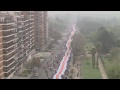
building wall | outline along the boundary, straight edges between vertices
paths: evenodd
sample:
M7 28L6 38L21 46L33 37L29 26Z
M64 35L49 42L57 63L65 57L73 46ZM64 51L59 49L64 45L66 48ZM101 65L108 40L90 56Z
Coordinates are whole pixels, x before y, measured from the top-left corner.
M35 45L36 51L40 51L44 50L47 44L48 34L48 29L47 25L48 25L47 21L48 21L47 11L34 11L34 16L35 14L34 18L35 26Z
M1 13L0 11L0 22L2 34L1 33L2 37L2 46L1 46L3 49L3 65L4 77L8 77L12 75L10 74L13 74L15 69L15 58L14 58L16 54L15 44L16 42L15 33L15 29L14 24L15 24L13 19L13 15L12 17L8 12L4 13ZM2 55L2 52L1 53Z
M45 39L45 43L47 46L48 43L48 38L49 40L48 36L49 38L48 31L48 12L46 11L44 11L44 29Z
M23 65L25 65L26 62L30 60L35 51L35 48L37 51L38 47L40 51L44 50L47 43L48 35L48 20L47 11L14 11L10 12L5 11L7 12L0 12L0 19L1 17L8 18L12 18L11 21L0 22L0 31L1 29L0 36L0 72L0 78L4 78L3 77L7 78L11 78L15 73L16 72L18 72ZM3 66L4 64L4 68ZM4 38L1 38L2 37Z
M17 26L19 39L18 40L19 43L21 40L21 43L16 46L21 48L18 49L17 59L16 72L19 71L20 68L22 68L22 66L26 64L31 58L35 51L34 42L34 16L32 11L22 11L21 13L20 11L19 19L21 19L16 21L21 24L21 26L19 25Z
M2 16L2 19L9 18L13 17L13 21L7 21L0 23L1 27L1 29L0 29L3 33L2 36L0 31L0 36L4 37L3 38L3 40L0 39L0 42L3 42L3 58L4 69L2 69L1 68L0 73L4 72L4 78L10 79L15 73L16 72L18 72L21 67L27 62L30 60L35 51L34 42L34 11L18 11L20 12L15 11L11 13L13 14L8 13L3 15L3 14L4 13L0 14L0 19ZM3 67L2 62L0 64L0 67ZM2 58L2 57L0 57L0 61L2 61ZM2 51L0 51L0 55L2 54ZM0 48L2 48L2 45L0 45ZM3 75L1 74L0 75L2 75L3 78Z
M35 34L35 45L36 51L42 51L44 48L44 25L43 27L44 23L43 25L44 21L44 16L43 18L44 14L43 11L34 11L34 16L35 28L35 32L34 30Z
M3 53L2 40L2 26L0 24L0 79L4 78L3 65Z
M40 27L40 37L41 35L40 40L40 44L41 50L44 50L45 41L44 40L44 12L42 11L38 12L41 13L38 15L40 15L39 19L40 17L40 25L39 23Z

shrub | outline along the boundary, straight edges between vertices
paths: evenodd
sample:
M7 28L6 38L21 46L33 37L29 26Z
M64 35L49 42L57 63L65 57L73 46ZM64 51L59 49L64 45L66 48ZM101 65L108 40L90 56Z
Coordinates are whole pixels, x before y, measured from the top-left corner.
M109 61L106 65L106 70L109 78L112 79L119 79L120 77L120 62L114 61L110 62Z

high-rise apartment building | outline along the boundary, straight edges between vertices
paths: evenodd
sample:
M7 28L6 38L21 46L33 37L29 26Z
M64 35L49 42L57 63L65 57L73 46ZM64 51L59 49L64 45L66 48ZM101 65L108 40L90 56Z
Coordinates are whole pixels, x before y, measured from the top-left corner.
M44 11L44 32L45 36L44 34L45 38L45 44L47 45L49 41L49 36L48 32L49 34L48 29L48 11Z
M16 32L14 19L12 15L11 16L8 12L2 13L1 11L0 16L1 14L0 18L2 22L0 24L2 33L2 37L3 41L2 39L3 47L2 46L3 50L3 65L4 69L3 67L4 73L4 77L8 77L8 78L12 76L15 71L15 67L16 61L15 63L16 50L15 46L16 42L16 38L15 36Z
M0 79L4 78L3 65L3 47L2 44L3 46L2 37L2 23L4 22L3 17L2 19L0 14Z
M3 12L0 12L0 79L3 78L9 79L10 78L15 74L31 59L32 55L34 55L35 51L40 51L44 50L47 44L48 40L48 20L47 11L7 11Z
M41 44L42 40L41 42L41 36L42 38L41 32L40 19L40 12L39 11L35 11L34 14L34 31L35 35L34 33L35 40L34 45L35 43L35 50L38 51L42 50Z
M1 12L0 15L0 20L3 20L0 23L0 25L1 33L4 33L2 34L0 34L1 35L0 37L3 37L0 42L1 42L0 48L2 49L3 47L3 60L2 59L2 57L0 59L1 63L0 65L1 67L0 75L2 75L1 78L4 74L4 78L8 78L8 79L12 77L13 76L15 72L19 71L19 70L25 63L26 62L31 59L31 58L35 51L34 46L34 11L15 11L11 14L8 12L5 13ZM2 56L2 51L1 51L0 55ZM2 67L4 67L3 70L2 72ZM3 61L3 65L2 62L2 61ZM4 73L3 75L1 74ZM3 42L3 46L2 45Z
M17 27L17 41L18 43L16 45L17 49L16 53L17 51L16 66L16 72L20 70L18 69L21 69L25 63L26 62L28 62L31 58L35 51L34 46L34 15L33 11L18 11L20 12L15 12L15 19Z
M48 41L48 20L47 11L34 11L34 16L35 20L34 18L35 26L35 47L36 51L41 51L45 49Z

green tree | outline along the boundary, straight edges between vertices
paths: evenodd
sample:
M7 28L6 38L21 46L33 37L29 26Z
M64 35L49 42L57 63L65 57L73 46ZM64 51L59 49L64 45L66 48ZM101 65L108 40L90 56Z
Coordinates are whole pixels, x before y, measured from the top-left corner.
M92 56L92 60L93 68L95 67L95 59L96 49L94 48L92 48L91 52Z
M102 45L101 42L98 42L94 45L96 46L97 54L96 66L98 67L98 58L100 55L102 49Z
M113 61L115 62L110 62L106 64L106 68L107 74L110 79L120 79L120 63L118 62L117 62Z
M95 43L96 37L95 32L91 32L88 36L85 37L89 39L91 39L89 40L93 43Z
M75 33L74 37L73 35L73 40L71 44L73 55L74 58L79 55L84 54L84 51L85 39L78 31L77 33Z
M116 46L119 47L120 47L120 40L119 38L116 42Z
M102 48L101 52L106 54L107 52L108 54L109 50L115 46L115 42L111 36L110 35L108 31L103 27L102 27L100 28L99 28L96 34L97 38L96 39L96 43L97 41L101 42L102 46Z
M110 58L108 63L106 63L106 70L109 78L112 79L120 79L120 48L114 48L110 50L110 57L108 58Z
M70 21L68 20L70 20L69 16L67 17L65 16L67 15L59 17L58 16L53 18L51 16L49 19L49 31L51 31L64 32L67 28L68 26Z
M109 58L110 61L117 60L119 59L120 61L120 48L116 48L118 47L111 49L110 52L110 58L109 56L110 60Z
M57 31L51 31L49 36L54 39L54 41L56 44L58 40L62 38L61 33Z

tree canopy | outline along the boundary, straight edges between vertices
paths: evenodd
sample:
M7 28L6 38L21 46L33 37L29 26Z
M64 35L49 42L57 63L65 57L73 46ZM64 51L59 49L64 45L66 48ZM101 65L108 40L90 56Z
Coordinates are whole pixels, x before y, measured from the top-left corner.
M74 37L73 35L73 40L71 44L73 55L76 56L84 53L84 48L85 40L83 36L79 33L75 33Z
M56 31L51 31L50 33L50 37L53 38L55 43L58 42L56 41L62 38L60 37L62 37L60 32Z
M99 28L96 34L96 43L97 41L101 42L102 46L102 50L100 50L104 53L108 53L110 49L114 47L115 46L115 42L108 31L103 27L102 27L100 28Z

